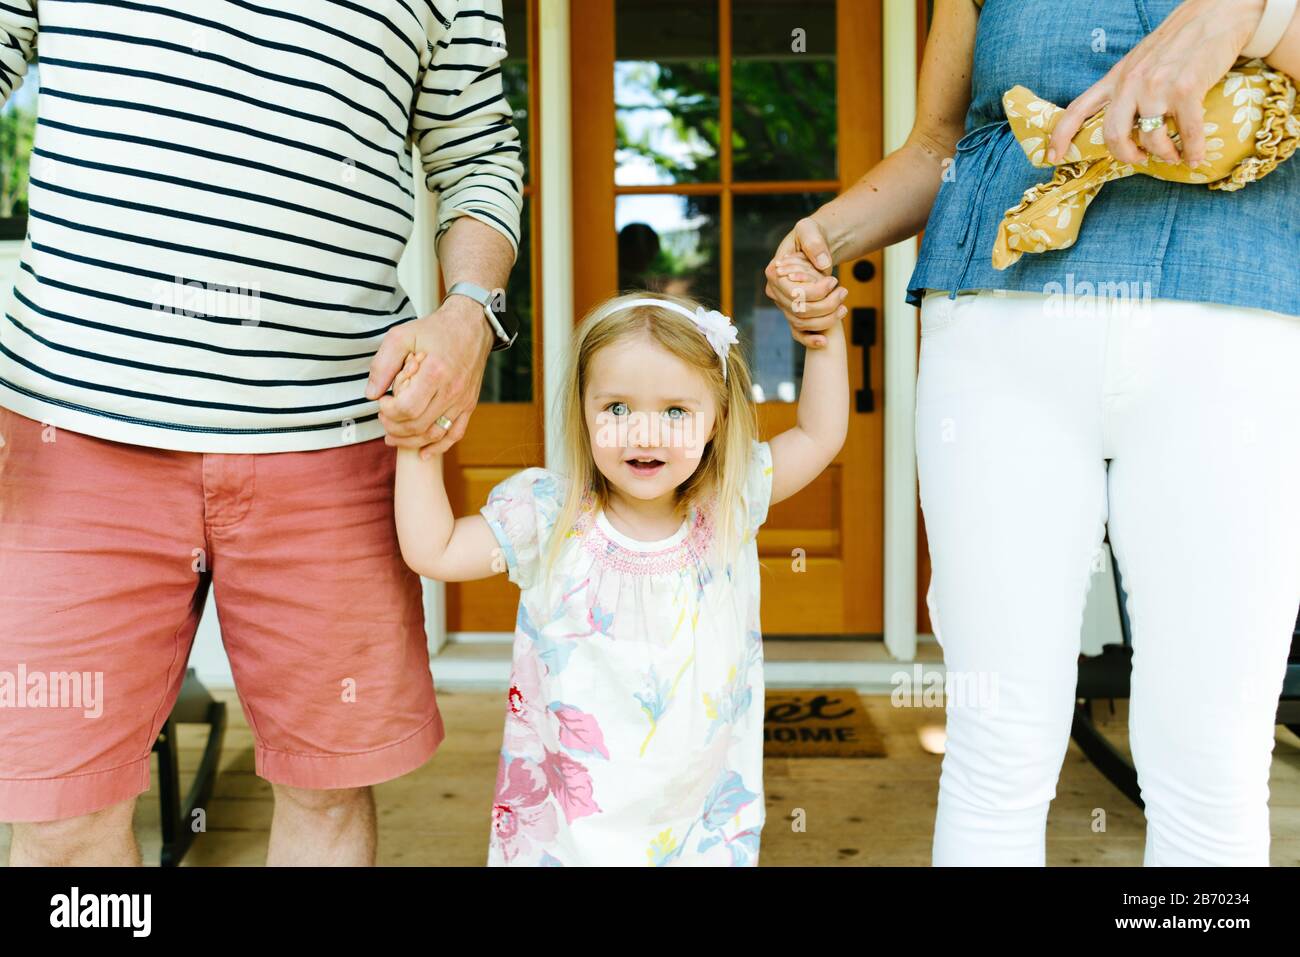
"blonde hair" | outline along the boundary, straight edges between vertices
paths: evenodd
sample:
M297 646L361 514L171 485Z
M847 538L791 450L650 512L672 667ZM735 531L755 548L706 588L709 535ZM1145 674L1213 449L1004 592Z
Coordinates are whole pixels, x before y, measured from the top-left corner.
M559 393L560 431L564 445L561 470L569 479L565 498L556 519L543 562L543 573L548 576L589 495L599 509L608 506L610 485L595 464L583 406L592 359L604 348L637 335L644 335L703 375L713 396L716 412L713 433L703 449L698 467L677 490L677 506L683 513L691 505L707 511L713 523L715 553L729 558L740 543L736 514L758 426L749 370L738 344L728 349L725 379L719 355L693 320L671 309L644 304L623 308L620 304L647 298L667 300L694 312L699 304L686 298L657 293L631 292L606 301L593 308L578 326Z

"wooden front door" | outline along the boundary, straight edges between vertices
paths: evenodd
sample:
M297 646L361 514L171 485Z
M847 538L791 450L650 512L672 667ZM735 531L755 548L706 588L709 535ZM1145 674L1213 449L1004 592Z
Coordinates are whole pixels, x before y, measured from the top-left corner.
M502 66L503 87L520 133L524 167L524 203L519 254L506 290L505 307L519 320L520 334L511 349L490 356L478 405L465 436L445 457L444 474L455 515L471 514L485 503L492 486L524 467L545 464L540 295L543 255L535 238L540 234L537 157L540 110L537 93L537 0L502 0L508 55ZM501 575L484 581L446 585L446 628L452 632L497 632L513 630L519 595L517 587ZM555 255L555 262L567 262L567 257Z
M868 0L574 0L572 7L572 79L575 307L578 315L622 289L647 288L690 295L722 310L737 323L754 375L764 437L793 426L803 358L781 315L765 297L763 268L792 224L851 183L882 158L881 3ZM848 441L832 466L808 489L773 508L758 540L764 573L762 620L767 635L879 634L883 629L883 369L881 358L882 254L840 268L840 282L849 288L850 370L855 406Z

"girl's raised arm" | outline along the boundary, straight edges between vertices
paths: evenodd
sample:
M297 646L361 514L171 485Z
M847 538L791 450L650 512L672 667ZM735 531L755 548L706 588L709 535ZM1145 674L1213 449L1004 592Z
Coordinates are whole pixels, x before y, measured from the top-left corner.
M770 440L773 470L770 503L776 503L795 494L815 479L833 460L843 446L848 432L850 395L845 338L842 325L842 307L830 328L823 332L825 346L807 351L795 426ZM805 272L814 277L816 271L804 260Z

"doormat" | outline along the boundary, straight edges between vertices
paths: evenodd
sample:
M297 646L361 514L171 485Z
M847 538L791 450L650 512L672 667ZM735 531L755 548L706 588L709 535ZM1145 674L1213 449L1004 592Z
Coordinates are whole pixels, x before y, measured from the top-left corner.
M764 755L770 757L825 757L846 758L887 756L883 738L871 719L860 696L852 689L810 689L770 690L766 691L766 706L764 728Z

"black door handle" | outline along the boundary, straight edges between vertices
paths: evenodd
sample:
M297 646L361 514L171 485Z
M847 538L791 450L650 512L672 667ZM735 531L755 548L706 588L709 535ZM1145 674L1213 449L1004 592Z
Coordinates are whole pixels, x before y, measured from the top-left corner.
M862 388L855 391L855 408L858 413L869 413L875 411L874 395L871 382L871 347L875 345L877 340L877 310L873 307L856 307L850 310L851 330L851 343L862 348Z

